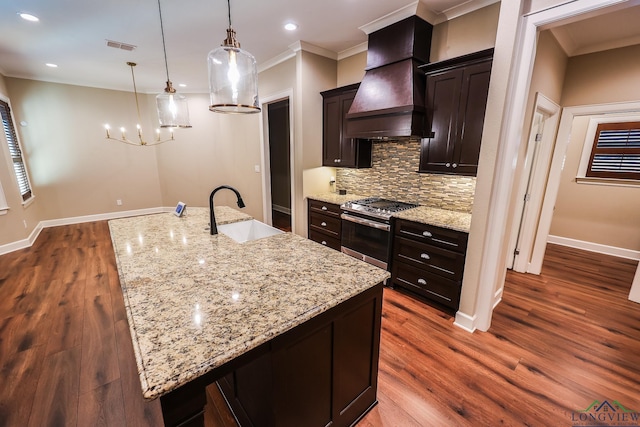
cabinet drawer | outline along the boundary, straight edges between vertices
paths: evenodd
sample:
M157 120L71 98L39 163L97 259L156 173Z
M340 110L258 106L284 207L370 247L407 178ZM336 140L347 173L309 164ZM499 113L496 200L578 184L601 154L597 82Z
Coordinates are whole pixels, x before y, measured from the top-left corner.
M341 220L339 217L335 217L327 215L319 214L315 212L310 212L309 217L309 229L324 232L329 234L336 238L340 238L341 224Z
M330 237L330 235L314 230L309 230L309 239L321 244L329 247L338 251L342 250L341 249L341 240L335 237Z
M461 289L460 282L449 280L401 262L395 262L392 269L392 283L397 286L407 289L434 301L446 306L457 310L459 306L460 294Z
M398 219L396 222L395 235L419 241L446 249L464 254L466 250L468 235L467 233L457 231L406 220Z
M448 279L458 281L462 279L465 257L463 254L444 249L413 240L400 237L396 237L394 245L394 251L395 259L399 261L414 265L414 266L442 276Z
M335 204L318 201L309 199L309 213L313 212L339 217L341 213L340 205Z

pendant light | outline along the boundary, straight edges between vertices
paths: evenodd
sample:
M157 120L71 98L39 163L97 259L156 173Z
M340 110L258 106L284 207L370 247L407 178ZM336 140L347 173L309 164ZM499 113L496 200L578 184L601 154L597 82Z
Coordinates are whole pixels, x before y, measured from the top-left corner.
M164 92L157 95L156 98L157 109L160 127L164 128L169 127L192 128L189 119L188 104L185 96L177 94L170 81L168 67L165 41L160 0L158 0L158 6L162 38L166 74L167 78L166 85Z
M133 84L134 95L137 117L137 123L136 127L137 141L131 140L127 138L124 126L120 128L121 137L112 136L110 132L111 128L107 123L104 127L106 131L106 138L109 139L119 141L130 145L139 146L148 146L157 145L169 141L174 140L173 128L169 128L170 134L168 138L161 138L160 129L156 130L156 139L148 141L144 138L141 126L141 116L134 72L134 68L137 64L133 62L127 62L126 64L131 68L131 72Z
M240 48L240 44L236 39L236 34L231 25L230 0L227 0L229 25L226 38L221 46L208 53L208 64L210 95L210 110L215 112L228 113L257 113L261 111L258 98L257 67L255 58L248 52Z

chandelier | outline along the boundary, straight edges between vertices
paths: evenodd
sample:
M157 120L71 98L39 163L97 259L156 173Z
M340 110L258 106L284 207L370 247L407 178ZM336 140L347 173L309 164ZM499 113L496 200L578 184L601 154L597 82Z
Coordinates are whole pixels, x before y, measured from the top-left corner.
M168 65L167 58L160 0L158 0L158 6L164 56L166 74L167 78L166 85L164 92L157 95L156 98L157 109L160 127L171 127L191 128L189 119L188 104L185 96L176 94L176 90L173 87L169 77Z
M261 111L258 98L257 67L255 58L248 52L240 48L240 44L235 37L236 33L231 24L230 0L228 0L228 19L229 25L226 38L221 46L209 52L208 57L208 64L210 95L210 110L215 112L228 113L257 113Z
M137 64L133 62L129 62L125 63L131 68L136 109L138 122L136 126L137 140L131 140L127 138L125 128L121 126L120 131L121 135L120 138L111 135L109 123L105 125L106 137L108 139L119 141L131 145L139 146L156 145L172 140L174 140L173 128L170 128L170 136L163 139L160 134L160 129L156 129L156 136L154 140L148 142L144 139L141 126L141 118L137 90L135 81L134 68Z

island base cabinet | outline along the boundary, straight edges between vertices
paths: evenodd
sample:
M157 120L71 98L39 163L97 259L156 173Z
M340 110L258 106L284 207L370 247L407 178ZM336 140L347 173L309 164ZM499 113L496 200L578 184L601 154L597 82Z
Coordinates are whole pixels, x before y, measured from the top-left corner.
M268 354L240 367L217 382L239 424L243 427L251 427L348 426L352 425L377 403L376 396L382 298L381 284L323 314L273 340Z

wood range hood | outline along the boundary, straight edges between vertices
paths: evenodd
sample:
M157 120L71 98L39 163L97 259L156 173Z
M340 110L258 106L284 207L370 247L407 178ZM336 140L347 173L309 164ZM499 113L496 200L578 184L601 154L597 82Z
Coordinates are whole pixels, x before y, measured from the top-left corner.
M403 139L424 137L426 116L425 101L425 75L418 67L429 62L430 46L433 26L419 17L414 15L369 34L366 72L347 115L346 126L347 137L366 139Z

